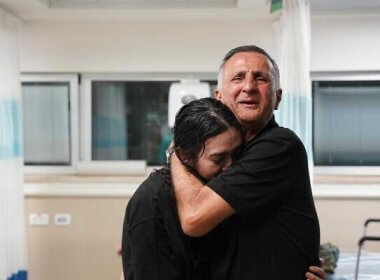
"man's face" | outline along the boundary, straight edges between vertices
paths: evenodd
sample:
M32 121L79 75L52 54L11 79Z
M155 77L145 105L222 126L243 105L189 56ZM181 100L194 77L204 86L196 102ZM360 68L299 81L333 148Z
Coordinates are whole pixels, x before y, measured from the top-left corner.
M241 52L232 56L224 65L222 85L216 91L216 97L230 108L243 126L243 128L252 126L259 131L268 123L272 116L274 110L278 105L281 98L281 89L276 93L272 88L271 63L263 54L252 52Z

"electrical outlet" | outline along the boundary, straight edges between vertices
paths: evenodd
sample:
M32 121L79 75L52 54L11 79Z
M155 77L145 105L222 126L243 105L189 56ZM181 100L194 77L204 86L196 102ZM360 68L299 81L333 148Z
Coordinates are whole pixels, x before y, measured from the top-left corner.
M29 215L29 224L33 226L45 226L49 225L49 214L37 214L33 213Z
M71 223L71 215L69 214L55 214L54 219L55 225L62 226L69 226Z

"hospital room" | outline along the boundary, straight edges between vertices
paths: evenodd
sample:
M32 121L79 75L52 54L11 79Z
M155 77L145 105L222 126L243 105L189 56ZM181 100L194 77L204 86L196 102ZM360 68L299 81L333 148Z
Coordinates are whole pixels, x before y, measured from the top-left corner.
M380 0L0 0L0 280L219 279L328 279L333 280L380 279ZM164 235L158 238L157 228L134 231L143 221L131 222L159 205L161 197L142 202L143 187L153 183L157 176L166 176L170 186L166 190L168 202L151 221L165 227ZM206 104L220 108L232 121L222 120L223 129L210 136L199 135L203 121L215 113L197 119L197 128L181 128L181 120L195 113L184 109ZM227 157L214 173L201 165L212 143L217 143L229 130L236 134L222 154ZM204 214L200 232L186 225L184 221L190 211ZM195 160L189 160L179 141L184 138L195 148ZM177 269L177 262L183 276L165 276ZM160 249L163 245L171 247L168 259ZM249 112L262 119L248 122ZM209 135L217 121L203 133ZM155 258L154 269L147 263ZM146 252L136 252L145 246ZM306 210L298 210L298 203Z

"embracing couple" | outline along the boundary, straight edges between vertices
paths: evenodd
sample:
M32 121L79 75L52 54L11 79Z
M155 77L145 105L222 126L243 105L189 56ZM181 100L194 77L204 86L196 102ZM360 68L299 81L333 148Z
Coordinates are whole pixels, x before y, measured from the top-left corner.
M194 101L182 107L176 117L174 129L174 141L170 151L170 165L152 173L138 189L127 205L123 229L122 248L123 269L126 280L151 279L234 279L238 280L253 279L325 279L325 273L319 266L319 248L320 238L319 225L311 191L306 154L303 144L291 130L279 127L274 118L273 112L278 108L282 97L278 65L263 49L253 45L236 47L228 52L221 63L215 95L216 99L207 98Z

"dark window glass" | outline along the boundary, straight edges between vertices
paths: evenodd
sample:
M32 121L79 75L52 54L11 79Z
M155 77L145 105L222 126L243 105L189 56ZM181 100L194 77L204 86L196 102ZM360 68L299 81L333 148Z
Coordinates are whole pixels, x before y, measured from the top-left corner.
M380 165L380 81L315 81L313 84L313 138L314 160L316 165L329 166L333 165L338 166L373 166Z
M171 83L179 81L94 81L92 84L92 160L146 160L148 165L163 165L166 161L165 151L172 139L172 134L171 130L168 126L168 100L169 90ZM216 85L216 81L204 81L210 83L212 89Z
M171 132L168 126L167 113L169 87L172 81L130 81L125 82L103 81L94 81L92 87L92 160L147 160L148 165L159 165L165 163L165 151L172 138Z

